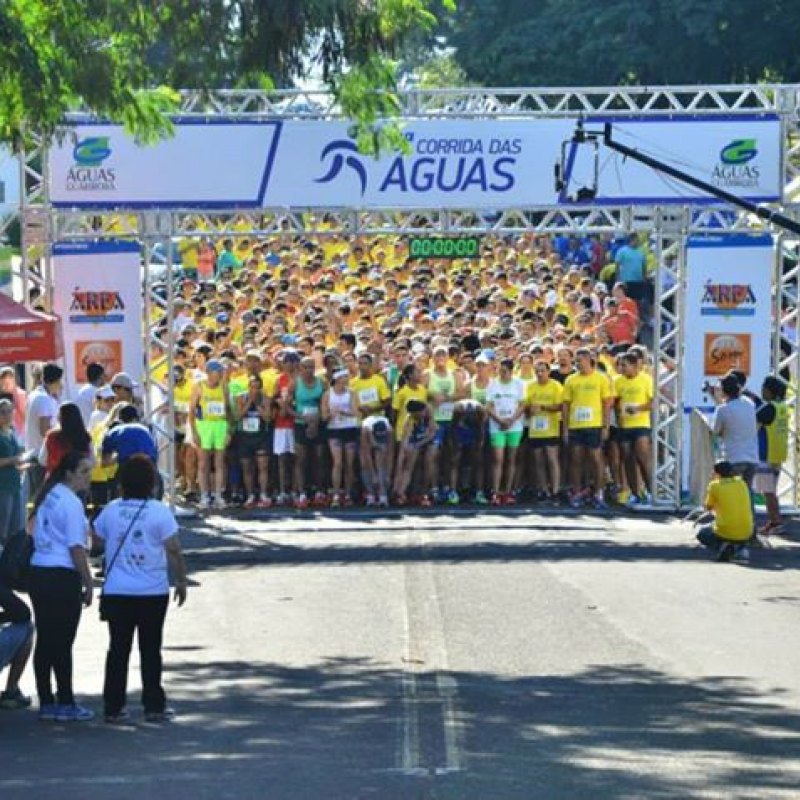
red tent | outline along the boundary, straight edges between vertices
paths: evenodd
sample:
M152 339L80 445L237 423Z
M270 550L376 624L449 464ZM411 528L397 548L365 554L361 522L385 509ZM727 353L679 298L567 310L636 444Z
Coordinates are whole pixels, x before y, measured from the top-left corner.
M50 361L58 359L63 355L63 346L60 322L59 317L31 310L16 302L6 294L0 292L0 363L15 363L33 361Z

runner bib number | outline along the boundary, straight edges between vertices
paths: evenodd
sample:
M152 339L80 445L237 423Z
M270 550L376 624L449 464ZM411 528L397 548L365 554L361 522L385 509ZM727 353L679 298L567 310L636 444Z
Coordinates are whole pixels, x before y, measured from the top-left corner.
M210 401L206 403L206 410L209 417L225 417L225 405L223 402L215 401Z
M364 389L359 391L359 403L363 406L373 405L379 403L378 389L374 388Z
M517 403L514 399L508 398L498 398L496 402L496 410L499 417L503 419L509 419L514 416L517 410Z
M448 402L443 402L439 404L438 409L437 415L440 419L444 420L448 420L452 419L454 410L454 402Z
M256 417L245 417L243 420L243 431L247 433L258 433L260 429L260 419Z
M531 418L531 429L536 432L547 432L550 428L549 419L545 416L535 416Z
M575 422L585 424L594 422L594 413L592 407L578 407L575 409L574 418Z

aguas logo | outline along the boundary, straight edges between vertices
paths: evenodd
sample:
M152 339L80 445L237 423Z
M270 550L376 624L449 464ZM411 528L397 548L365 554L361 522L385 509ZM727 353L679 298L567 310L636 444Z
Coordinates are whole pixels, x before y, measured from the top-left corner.
M757 188L761 177L760 166L755 162L758 155L757 140L752 138L732 140L720 150L719 162L712 171L712 183L721 188L731 189L748 188Z
M67 173L66 184L67 191L116 191L116 172L115 168L104 165L113 152L109 143L110 137L104 137L88 137L78 141L73 149L73 155L74 163Z
M357 145L352 140L340 139L331 142L324 148L320 156L320 161L324 162L329 155L333 155L328 171L314 182L329 183L336 179L346 166L357 176L361 190L361 195L365 195L367 184L367 174L366 169L357 154L358 150Z

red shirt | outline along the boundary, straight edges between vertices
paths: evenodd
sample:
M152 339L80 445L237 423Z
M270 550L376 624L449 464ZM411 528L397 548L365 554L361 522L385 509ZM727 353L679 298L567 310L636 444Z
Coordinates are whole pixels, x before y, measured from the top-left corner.
M287 373L281 373L278 378L277 383L277 397L278 401L285 400L288 406L291 402L294 388L294 381ZM293 429L294 425L294 417L290 415L285 415L280 411L280 402L278 405L279 410L275 418L275 429Z
M638 326L638 319L626 311L620 310L618 312L604 318L601 323L603 328L609 336L613 344L620 344L633 343L635 339Z

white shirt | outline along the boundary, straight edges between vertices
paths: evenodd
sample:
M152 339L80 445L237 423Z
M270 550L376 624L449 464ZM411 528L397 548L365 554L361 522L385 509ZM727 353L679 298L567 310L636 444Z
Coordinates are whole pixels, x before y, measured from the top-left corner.
M74 492L64 484L57 484L48 494L36 513L33 532L35 550L31 559L31 565L39 567L60 567L75 570L70 551L73 546L87 547L88 523L82 502Z
M94 521L95 534L105 540L107 569L104 592L110 595L156 596L169 594L169 587L165 542L178 533L178 526L174 516L166 505L156 500L147 501L130 499L126 500L118 499L109 504ZM129 527L129 531L119 554L112 565L112 561Z
M29 394L26 414L25 443L28 450L40 451L44 438L39 429L39 420L43 417L48 419L51 428L55 425L58 412L58 401L46 392L44 388L39 386Z
M98 387L91 384L86 384L80 388L75 398L75 402L79 409L85 425L88 427L89 421L94 409L94 405Z
M492 380L487 388L486 402L494 404L494 413L502 419L510 419L516 415L525 398L525 386L522 380L513 377L508 383L504 383L497 379ZM521 416L507 431L521 431L523 427L523 420ZM496 433L502 430L495 421L490 419L490 433Z

